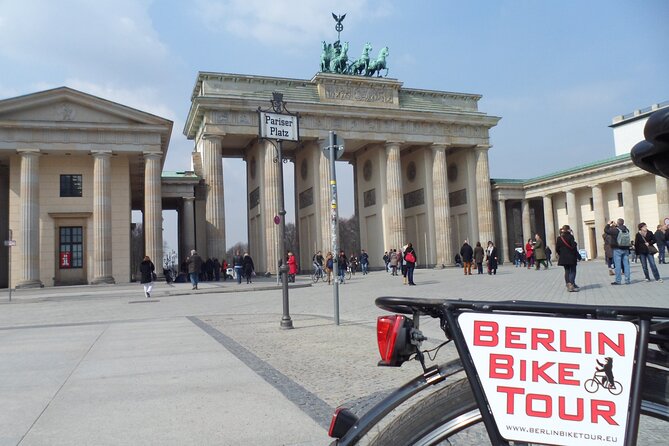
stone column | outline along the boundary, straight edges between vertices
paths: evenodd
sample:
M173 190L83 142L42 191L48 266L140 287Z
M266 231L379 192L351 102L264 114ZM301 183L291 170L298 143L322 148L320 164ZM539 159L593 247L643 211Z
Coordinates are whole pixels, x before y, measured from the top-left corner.
M507 222L506 209L506 200L502 199L498 199L498 205L500 222L501 242L498 250L500 257L500 263L503 263L509 255L508 234Z
M109 283L115 283L112 273L112 253L111 188L111 151L93 151L94 163L93 218L93 262L92 266L93 274L92 284Z
M144 186L144 225L145 247L145 254L150 257L156 268L155 272L158 277L162 277L163 248L162 225L162 207L161 184L161 167L162 153L154 152L144 152L145 163Z
M552 199L551 195L547 195L543 197L544 222L545 228L545 238L546 236L545 245L551 247L552 257L555 253L555 243L557 238L555 231L555 226L553 212L553 206Z
M637 220L633 191L632 183L630 179L626 179L621 181L622 190L623 198L623 212L624 216L625 224L630 230L633 235L635 232L636 226L639 222Z
M204 137L202 147L203 169L204 178L207 185L207 189L205 213L207 238L207 249L206 256L213 258L222 258L226 252L225 229L224 196L223 171L222 160L222 141L220 137Z
M435 247L436 251L436 266L441 267L448 265L452 265L454 256L452 250L451 239L450 213L447 163L445 151L446 147L442 145L432 145L434 159L432 172L433 186L434 222L436 241Z
M388 142L386 146L387 200L385 212L385 234L386 246L401 249L406 242L403 206L402 181L402 176L400 154L400 144L396 142Z
M598 258L605 258L604 240L602 236L604 227L606 226L606 218L602 187L599 185L592 186L593 206L594 210L595 232L597 255Z
M567 190L566 193L567 215L568 219L568 223L579 246L582 246L582 243L579 237L580 229L578 218L578 212L576 204L576 196L574 190Z
M183 226L183 230L182 234L183 238L183 244L185 252L181 253L182 257L190 255L190 251L196 248L195 237L194 214L194 207L195 197L183 197L183 214L182 218Z
M479 226L477 217L478 211L477 183L476 174L476 164L477 159L475 151L469 151L466 155L467 181L466 191L467 195L467 203L469 226L468 230L466 234L460 234L465 236L471 243L475 243L477 237L480 238ZM463 243L462 239L456 241L455 250ZM482 245L486 246L488 240L480 240Z
M488 151L490 146L484 145L478 145L475 150L476 158L476 180L477 202L478 207L477 210L478 215L474 217L479 221L479 237L482 243L490 240L494 240L494 228L492 206L490 176L488 158Z
M665 218L669 217L669 180L665 178L659 176L655 176L656 192L658 207L659 222L656 222L655 225L663 223Z
M21 157L20 188L20 210L19 214L20 222L20 251L21 255L19 259L19 279L16 288L32 288L43 287L40 277L40 245L39 214L40 210L39 201L39 184L38 186L40 152L36 150L22 150L18 152Z
M532 235L531 225L530 212L529 200L523 199L521 202L522 226L522 231L523 237L522 244L523 250L527 241Z

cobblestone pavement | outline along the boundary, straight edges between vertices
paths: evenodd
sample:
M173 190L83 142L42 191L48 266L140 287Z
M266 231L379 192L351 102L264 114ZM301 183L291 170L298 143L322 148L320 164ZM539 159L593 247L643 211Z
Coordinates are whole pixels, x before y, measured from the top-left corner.
M377 367L378 355L375 331L376 317L383 312L374 306L374 299L382 295L489 300L507 300L511 299L608 305L669 306L669 267L659 264L660 272L666 283L644 282L640 264L632 264L632 285L613 287L605 265L599 262L584 262L579 265L577 281L582 290L578 293L566 293L561 266L539 271L504 265L496 275L464 276L461 269L416 270L416 287L403 286L401 279L379 271L363 276L359 273L340 287L340 326L333 324L334 305L331 286L321 283L311 285L308 277L298 277L298 283L290 288L290 310L294 330L279 330L282 313L281 291L273 280L259 279L252 285L229 283L201 284L201 290L192 291L189 284L157 285L150 300L144 299L139 285L121 285L105 287L78 287L15 292L13 303L7 303L7 292L0 293L0 335L13 333L36 334L42 330L85 331L87 339L100 335L95 328L185 320L204 335L217 342L221 353L230 354L242 364L235 373L244 373L258 377L278 391L275 396L295 406L322 430L300 438L289 430L277 432L272 444L327 444L326 430L333 409L344 402L360 413L387 393L420 373L420 366L417 362L406 363L400 368ZM26 410L25 419L32 423L16 422L10 426L19 438L39 429L44 416L54 409L38 402ZM0 349L0 383L21 369L20 357ZM436 320L422 320L421 328L428 337L426 347L434 347L445 339ZM208 438L201 432L218 432L200 424L199 444L237 444L217 436ZM439 352L438 361L443 362L455 356L451 345ZM269 444L259 433L257 439L247 438L245 444ZM0 397L13 394L0 384ZM54 385L62 385L66 377L54 378ZM6 440L0 434L0 445L18 443ZM163 444L180 444L167 438ZM31 341L28 336L20 341L29 345ZM194 426L184 425L179 428L188 431ZM200 339L188 330L195 343ZM254 392L249 391L248 398L254 398Z

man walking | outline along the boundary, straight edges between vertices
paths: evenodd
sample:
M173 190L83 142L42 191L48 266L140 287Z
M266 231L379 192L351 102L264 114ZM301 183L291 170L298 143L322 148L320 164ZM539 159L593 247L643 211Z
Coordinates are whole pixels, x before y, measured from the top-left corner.
M241 254L240 250L236 250L235 254L233 257L232 262L237 281L238 284L242 284L241 283L243 268L243 258Z
M611 285L621 285L622 277L622 268L624 271L626 284L631 284L631 275L629 259L629 252L631 245L631 235L622 218L618 218L617 222L612 221L605 227L604 231L609 238L610 244L613 251L613 255L615 270L615 280Z
M473 248L469 244L467 240L465 240L461 248L460 253L462 260L464 264L464 275L471 275L472 264L473 258Z
M192 250L191 255L187 260L188 266L188 270L193 290L198 290L199 276L201 272L202 264L203 262L201 257L197 254L196 250Z
M665 260L665 251L667 247L665 237L665 232L667 228L666 225L657 225L657 229L654 235L656 240L658 252L658 263L662 264L666 263Z
M362 272L365 276L368 272L369 261L369 257L364 248L361 252L360 257L360 263L362 268Z

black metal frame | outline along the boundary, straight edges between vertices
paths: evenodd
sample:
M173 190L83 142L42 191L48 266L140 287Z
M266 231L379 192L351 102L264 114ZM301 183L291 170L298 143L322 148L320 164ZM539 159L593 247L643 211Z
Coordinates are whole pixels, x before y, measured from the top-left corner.
M453 340L460 358L438 367L432 367L423 374L396 390L366 413L342 438L331 444L340 446L354 444L385 416L405 401L426 388L464 370L466 374L491 442L495 445L509 445L508 441L501 436L486 398L474 364L458 321L459 315L466 312L487 313L503 313L521 315L534 315L572 317L583 319L626 320L635 323L638 327L639 333L637 339L635 355L635 364L646 364L649 343L654 343L651 334L651 322L654 318L669 319L669 309L649 307L576 305L522 301L511 301L493 302L458 300L417 299L393 297L381 297L376 300L376 306L391 312L413 315L416 325L421 314L441 319L441 327L449 339ZM630 405L624 445L636 445L641 409L644 366L635 366L632 377Z

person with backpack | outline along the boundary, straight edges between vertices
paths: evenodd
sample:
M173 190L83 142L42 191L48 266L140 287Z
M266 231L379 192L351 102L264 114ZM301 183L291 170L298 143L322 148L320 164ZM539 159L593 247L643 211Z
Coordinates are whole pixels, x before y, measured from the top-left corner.
M612 221L604 228L604 232L608 235L613 253L615 272L615 281L610 284L615 285L621 285L622 279L622 269L624 269L625 279L626 284L631 284L631 275L629 259L629 251L632 243L630 231L624 224L624 219L619 218L616 222Z
M414 280L413 279L415 266L417 262L417 259L415 251L411 242L405 247L403 258L405 263L406 269L406 273L407 281L408 285L415 286Z

